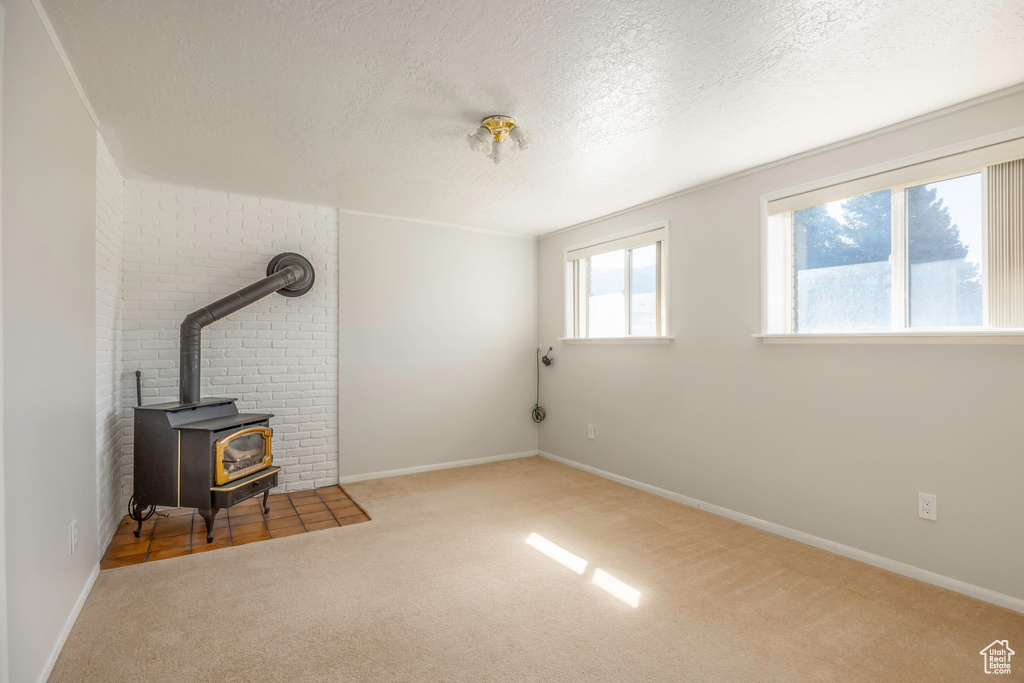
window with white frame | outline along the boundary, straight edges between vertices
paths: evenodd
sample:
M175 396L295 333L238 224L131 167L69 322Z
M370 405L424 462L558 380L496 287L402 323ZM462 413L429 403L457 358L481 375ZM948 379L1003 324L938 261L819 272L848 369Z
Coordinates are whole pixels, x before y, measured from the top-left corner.
M1023 138L769 200L766 242L766 332L781 334L877 334L937 330L974 330L1024 328L1024 142Z
M566 250L566 325L568 338L647 338L667 336L667 226L660 225L607 241Z

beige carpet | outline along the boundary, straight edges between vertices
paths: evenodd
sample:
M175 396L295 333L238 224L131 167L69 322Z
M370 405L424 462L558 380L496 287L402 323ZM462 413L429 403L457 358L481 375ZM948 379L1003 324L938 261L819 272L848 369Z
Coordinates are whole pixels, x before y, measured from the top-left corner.
M1009 681L1024 678L1024 616L793 542L538 458L350 484L345 487L373 518L367 523L102 572L58 660L51 681L963 681L985 678L979 651L995 639L1007 639L1019 654ZM582 577L523 542L534 532L589 562ZM641 592L637 608L630 606L591 583L598 568Z

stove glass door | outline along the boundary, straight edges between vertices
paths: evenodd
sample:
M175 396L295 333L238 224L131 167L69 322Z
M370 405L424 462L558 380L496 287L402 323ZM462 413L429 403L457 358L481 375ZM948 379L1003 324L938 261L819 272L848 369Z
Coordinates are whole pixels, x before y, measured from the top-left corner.
M269 466L272 464L271 442L272 430L267 427L250 427L235 432L216 441L216 460L215 481L218 486L242 477Z

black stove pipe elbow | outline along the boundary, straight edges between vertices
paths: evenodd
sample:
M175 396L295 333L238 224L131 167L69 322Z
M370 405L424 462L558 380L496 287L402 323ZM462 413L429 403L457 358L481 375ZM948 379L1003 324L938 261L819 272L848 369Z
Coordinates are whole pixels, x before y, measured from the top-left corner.
M316 277L311 263L299 254L283 253L274 257L268 266L266 277L186 316L180 327L179 401L183 404L197 404L200 400L201 368L201 332L204 327L233 313L275 292L292 297L303 295L310 290Z

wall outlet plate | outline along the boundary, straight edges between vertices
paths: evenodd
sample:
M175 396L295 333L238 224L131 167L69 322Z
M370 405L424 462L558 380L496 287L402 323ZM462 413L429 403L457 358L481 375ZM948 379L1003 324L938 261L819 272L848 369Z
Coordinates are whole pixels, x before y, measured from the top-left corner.
M595 430L594 425L588 425L587 433L588 439L595 439Z
M933 494L919 493L919 517L937 522L937 496Z
M70 551L72 556L77 552L78 539L77 520L72 520L70 527Z

